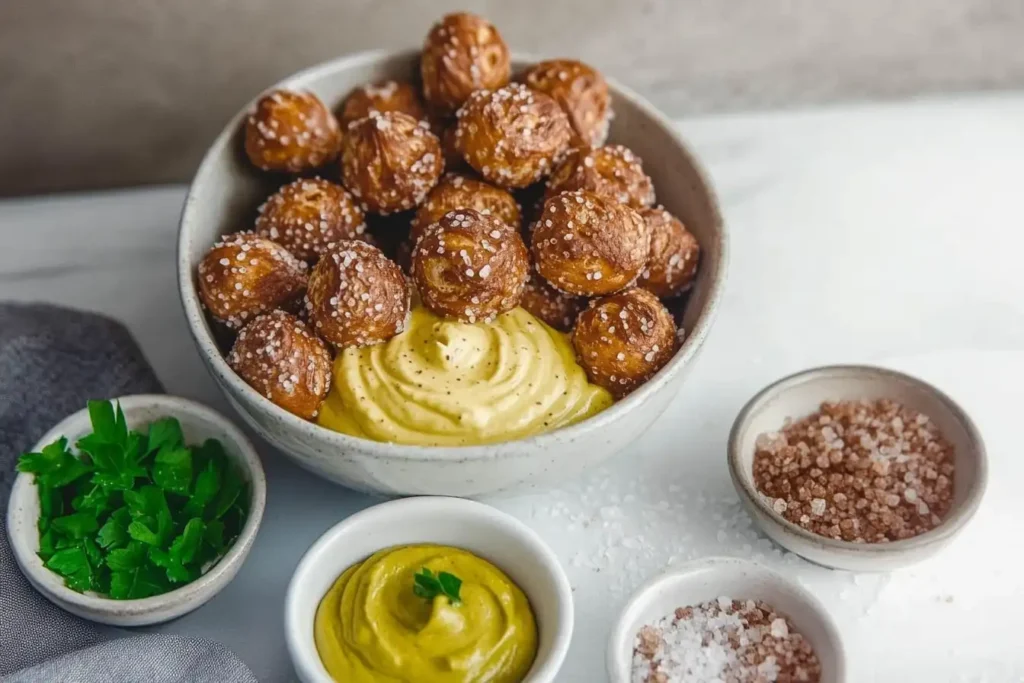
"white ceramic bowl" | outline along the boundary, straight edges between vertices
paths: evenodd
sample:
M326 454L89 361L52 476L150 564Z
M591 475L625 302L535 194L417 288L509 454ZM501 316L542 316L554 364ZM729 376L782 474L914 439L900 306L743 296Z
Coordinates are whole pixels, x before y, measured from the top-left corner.
M344 570L379 550L398 545L432 543L462 548L492 562L523 590L530 602L539 630L538 655L524 683L552 683L562 665L572 637L574 613L571 588L564 571L553 552L534 531L514 517L478 502L449 497L414 497L380 504L355 514L334 526L318 539L302 558L290 582L285 602L285 632L288 649L299 678L305 683L333 683L318 655L314 640L314 616L321 599Z
M987 481L988 465L983 439L970 418L951 398L924 381L892 370L868 366L829 366L801 372L782 379L762 390L747 403L734 422L729 439L728 458L731 477L742 502L763 531L778 544L811 561L829 567L857 571L887 571L914 563L931 556L947 544L973 516L981 502ZM786 418L799 418L815 412L824 400L871 400L889 398L928 416L955 449L954 497L950 511L939 526L914 538L886 543L860 544L821 537L802 528L775 512L754 486L752 470L756 438L762 433L780 430Z
M178 252L179 287L187 321L203 361L231 403L253 428L307 470L353 488L385 494L431 494L469 496L566 480L605 460L635 440L661 414L680 389L688 369L709 330L725 280L726 238L716 199L700 167L667 120L641 97L610 81L615 113L610 141L627 145L643 158L645 171L653 178L659 201L682 220L698 239L702 250L699 274L682 319L688 337L672 361L640 390L594 417L577 425L518 441L477 447L447 448L405 446L368 441L329 431L280 409L241 381L225 362L197 296L194 276L197 263L220 235L252 227L257 206L283 182L281 177L258 173L248 165L242 152L242 120L251 103L232 119L208 151L192 183L182 214ZM376 51L338 59L293 75L275 86L311 90L333 108L357 85L386 78L414 78L418 54L414 51L390 52ZM533 61L520 58L513 60L517 69Z
M838 629L821 602L806 590L779 574L751 561L732 558L707 558L682 565L642 586L631 598L620 615L610 637L607 650L607 666L611 683L629 683L636 635L640 628L672 613L675 609L725 597L736 599L762 600L790 619L796 630L808 640L817 655L822 668L822 683L844 683L846 679L846 657Z
M251 444L242 432L223 417L205 406L185 399L164 395L134 395L118 398L129 428L138 429L158 419L172 417L179 419L187 444L197 444L209 438L218 439L248 482L250 494L248 517L239 536L225 555L197 580L165 594L137 600L117 600L76 592L65 586L63 578L46 568L37 554L39 543L37 524L39 513L39 497L33 474L19 473L13 485L7 512L7 527L13 554L22 572L33 586L54 604L85 619L115 626L145 626L169 621L197 609L217 594L234 578L252 547L262 518L266 500L266 480L259 457ZM86 408L66 418L52 429L32 449L37 451L64 435L72 446L77 439L91 432L90 419Z

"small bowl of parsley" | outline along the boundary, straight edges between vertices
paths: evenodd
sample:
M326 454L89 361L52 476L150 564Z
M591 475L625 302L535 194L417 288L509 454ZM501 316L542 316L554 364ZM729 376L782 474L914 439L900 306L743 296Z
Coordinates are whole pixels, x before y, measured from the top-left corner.
M120 626L141 626L169 621L202 606L233 579L251 549L266 505L266 480L258 454L243 433L222 416L198 403L167 395L135 395L112 401L95 401L55 426L31 451L21 454L7 513L7 526L13 554L23 573L37 590L63 609L90 620Z

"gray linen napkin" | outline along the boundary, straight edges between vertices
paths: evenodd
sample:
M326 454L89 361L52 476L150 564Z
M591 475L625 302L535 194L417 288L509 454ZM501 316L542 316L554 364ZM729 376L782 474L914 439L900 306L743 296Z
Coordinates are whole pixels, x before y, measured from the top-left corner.
M14 561L6 534L6 510L17 457L63 417L84 407L89 398L110 398L126 394L163 392L161 386L129 332L117 322L100 316L46 305L1 304L0 309L0 679L6 683L255 683L256 678L234 654L211 641L158 634L130 636L127 631L95 624L69 614L46 600L27 583Z

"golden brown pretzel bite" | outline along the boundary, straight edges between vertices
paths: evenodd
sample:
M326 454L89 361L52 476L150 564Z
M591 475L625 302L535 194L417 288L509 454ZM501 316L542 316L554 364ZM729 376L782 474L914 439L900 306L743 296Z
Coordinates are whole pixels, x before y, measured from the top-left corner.
M633 210L606 197L584 190L558 194L547 200L532 232L532 251L538 272L554 287L569 294L595 296L616 292L632 284L646 265L649 251L649 232L642 218Z
M345 134L342 156L343 184L362 204L365 210L375 213L388 214L413 208L420 204L437 182L443 170L443 159L438 138L430 131L427 121L419 121L404 113L393 111L380 114L374 112L350 125Z
M341 143L341 131L337 119L313 93L276 90L262 96L246 119L245 132L245 150L251 163L262 170L296 173L318 168L334 160L338 155Z
M398 265L388 259L378 248L360 241L344 241L336 244L327 251L312 272L306 297L306 307L316 332L326 340L339 347L371 345L385 341L404 330L409 316L411 293L407 280Z
M469 322L488 321L518 305L521 299L529 268L528 253L516 227L511 226L495 216L485 215L471 209L459 209L448 213L439 221L428 226L416 243L412 255L412 277L425 306L436 314Z
M233 329L238 329L258 314L294 304L306 287L307 277L305 264L294 257L285 247L250 232L240 232L225 236L215 244L198 265L198 285L200 298L212 317Z
M639 288L632 288L623 292L594 300L578 317L572 335L572 341L580 362L592 382L607 389L619 399L644 383L667 363L674 354L676 345L676 327L671 315L661 302L651 293Z
M227 362L242 379L262 395L284 409L304 419L314 419L330 388L332 373L332 358L324 342L313 334L306 324L290 313L279 310L257 316L242 329L227 357Z
M331 243L349 239L368 239L364 214L352 196L340 185L318 178L300 178L282 187L261 205L255 227L258 235L279 243L300 259L310 263L315 262Z
M474 91L482 89L491 90L507 85L510 77L510 60L508 47L495 27L483 18L469 13L461 12L447 15L434 25L425 40L421 56L420 66L425 99L436 115L449 115L456 111Z

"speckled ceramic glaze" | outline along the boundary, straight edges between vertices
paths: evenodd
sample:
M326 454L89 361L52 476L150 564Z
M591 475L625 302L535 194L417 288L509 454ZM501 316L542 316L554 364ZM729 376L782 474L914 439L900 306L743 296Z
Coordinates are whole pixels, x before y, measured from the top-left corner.
M673 612L678 607L684 607L718 599L723 596L733 599L761 600L775 608L789 619L798 631L810 642L822 667L821 683L845 683L847 666L844 648L836 625L820 601L797 583L759 564L744 559L720 557L702 559L679 566L652 580L637 590L623 610L610 635L606 657L610 683L629 683L636 633L645 625L650 624Z
M37 524L39 513L39 498L33 475L22 473L15 478L7 510L7 527L14 556L22 572L33 586L54 604L85 619L117 626L143 626L165 622L191 612L209 601L234 578L252 547L266 504L266 480L258 454L243 433L223 417L206 407L192 401L165 395L136 395L118 398L130 428L139 429L160 418L173 417L179 419L187 444L200 443L209 438L219 439L250 485L249 515L239 536L226 554L201 577L189 584L165 594L137 600L115 600L76 592L65 586L62 578L45 567L37 554L39 543ZM86 408L61 421L32 448L36 451L64 435L71 443L91 432L90 419Z
M596 416L571 427L525 439L488 446L453 448L417 447L374 442L335 433L287 413L244 384L226 364L196 293L194 274L199 261L219 235L252 227L257 206L282 183L282 178L261 174L247 164L242 152L241 121L248 106L229 123L207 153L193 181L183 212L179 237L178 272L181 296L189 327L205 364L234 407L255 430L307 469L326 478L357 489L386 494L439 494L465 496L544 485L573 477L603 461L634 441L665 409L681 387L688 367L707 336L725 280L726 239L715 196L701 169L667 120L650 105L628 89L611 82L615 115L609 142L625 144L643 158L645 171L654 179L659 201L680 218L701 242L701 267L682 319L688 336L673 360L640 390ZM396 53L370 52L335 60L296 74L275 86L313 91L333 108L357 85L386 78L406 78L415 73L416 51ZM513 60L519 69L533 60Z
M759 392L743 409L734 423L729 439L728 458L731 478L742 502L753 518L769 537L792 552L824 566L855 571L889 571L926 559L940 550L968 523L980 505L987 482L987 457L983 439L968 415L950 397L924 381L892 370L868 366L830 366L808 370L782 379ZM822 537L791 522L773 510L756 488L753 479L753 463L757 436L762 433L780 430L786 417L799 418L815 412L823 401L871 400L889 398L928 416L954 448L955 475L952 507L940 525L913 538L885 543L855 543Z

